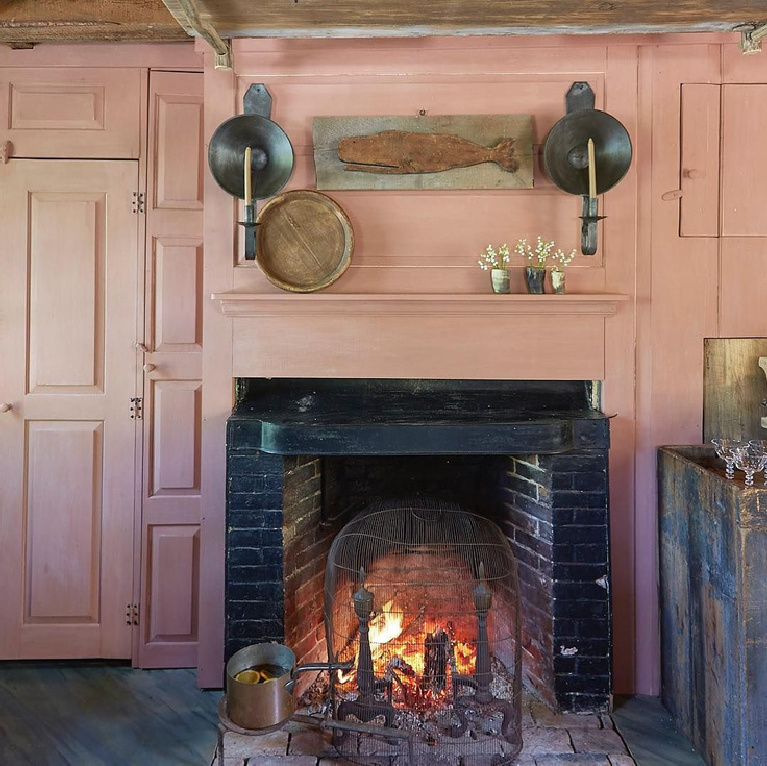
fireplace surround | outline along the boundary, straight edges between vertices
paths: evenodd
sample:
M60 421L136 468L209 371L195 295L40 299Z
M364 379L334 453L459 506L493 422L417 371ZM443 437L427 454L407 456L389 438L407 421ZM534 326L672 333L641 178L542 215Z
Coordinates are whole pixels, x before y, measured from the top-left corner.
M226 656L255 641L284 641L302 661L326 658L323 593L326 559L333 540L345 523L374 501L417 496L458 504L499 524L518 560L525 681L551 707L574 712L607 710L611 700L611 627L607 475L609 420L592 407L591 383L582 381L516 381L239 379L237 403L228 424L228 473L226 595Z

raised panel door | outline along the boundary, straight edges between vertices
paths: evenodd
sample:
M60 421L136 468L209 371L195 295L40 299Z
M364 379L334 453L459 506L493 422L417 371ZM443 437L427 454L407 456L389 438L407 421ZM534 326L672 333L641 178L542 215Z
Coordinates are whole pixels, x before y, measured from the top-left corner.
M10 140L12 147L12 156L28 158L134 158L139 157L140 125L141 69L80 68L26 68L0 68L0 144Z
M2 511L0 573L0 659L130 658L132 629L126 622L126 604L132 601L135 423L129 416L130 399L135 395L138 253L137 219L131 212L131 195L137 184L138 168L134 161L13 160L0 168L4 204L0 208L2 280L0 286L0 402L0 507Z
M143 618L137 641L138 664L142 667L190 667L197 664L201 501L200 486L202 366L202 272L203 268L202 183L204 165L202 135L202 74L191 73L151 73L150 85L147 205L145 352L145 415L141 539L142 548L141 595Z

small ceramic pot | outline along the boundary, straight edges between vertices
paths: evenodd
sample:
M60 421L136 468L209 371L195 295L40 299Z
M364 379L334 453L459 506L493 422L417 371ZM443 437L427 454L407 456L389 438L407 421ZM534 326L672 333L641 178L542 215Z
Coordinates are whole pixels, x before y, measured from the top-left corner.
M565 294L565 271L551 271L551 281L552 289L555 294Z
M491 272L491 280L492 288L494 293L510 293L510 280L509 271L506 269L499 269L495 268L490 270Z
M525 277L528 293L533 294L544 294L544 281L547 269L528 266L525 269Z

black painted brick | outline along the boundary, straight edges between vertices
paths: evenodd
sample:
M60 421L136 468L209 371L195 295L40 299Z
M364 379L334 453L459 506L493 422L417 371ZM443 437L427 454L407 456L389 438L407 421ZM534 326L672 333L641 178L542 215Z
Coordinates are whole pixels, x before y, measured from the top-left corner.
M593 451L581 451L551 455L540 455L541 467L553 472L594 472L606 470L607 466L607 452L600 450Z
M581 508L574 510L574 523L585 525L599 526L603 528L605 535L607 535L608 514L606 506L602 508L585 509Z
M607 601L564 601L555 599L553 606L555 618L589 618L594 617L603 618L607 617L609 609Z
M593 582L602 577L607 573L605 564L583 564L555 563L553 566L553 576L555 580L567 580L588 581Z
M599 472L582 472L573 474L573 489L586 492L598 492L602 493L606 491L607 477L606 472L601 471Z
M265 489L267 477L260 475L238 475L229 478L228 489L229 493L235 493L258 492Z
M553 509L566 508L604 508L606 504L605 494L601 493L566 491L557 491L552 493L551 498L551 504Z
M577 672L584 675L609 676L611 669L611 664L609 658L594 658L578 657L576 661Z
M281 600L255 601L238 601L230 600L227 607L227 619L236 620L253 620L259 618L269 620L282 620L284 611L283 603Z
M282 545L282 529L247 529L231 528L228 533L228 539L230 547L234 548L239 547L276 547Z
M240 565L236 566L232 565L227 565L227 576L230 582L234 584L264 583L269 582L275 583L282 582L282 568L278 567L259 565Z
M274 635L282 633L284 630L283 620L251 619L238 621L230 619L227 626L227 636L231 639L249 638L253 640L258 640L264 635Z
M591 694L609 693L610 688L610 678L608 675L602 676L598 676L574 674L560 674L556 678L557 693L564 693L573 692Z
M551 559L552 555L552 545L530 535L518 529L514 533L515 541L540 555L545 558Z
M573 544L572 543L560 544L555 542L553 549L554 560L558 562L569 564L581 563L586 564L607 564L607 549L605 545Z
M279 567L281 572L283 557L282 548L260 548L238 547L228 547L226 558L228 564L239 565L263 565Z
M272 599L282 601L283 597L283 587L282 583L264 583L254 584L232 584L228 586L227 591L228 600L252 601L264 599L265 600Z
M585 545L595 545L605 549L606 553L607 530L605 526L586 526L582 524L558 524L554 536L554 544L559 545L570 544L579 547Z
M245 529L249 528L262 529L281 530L283 522L283 512L275 510L230 509L228 516L228 525L234 528Z
M283 497L281 492L273 490L268 491L238 493L228 492L228 502L229 510L243 510L256 509L277 510L281 511L283 503Z
M583 582L578 583L558 582L554 584L553 594L555 599L565 601L607 601L607 593L605 589L595 583Z
M564 490L572 490L574 487L574 478L578 474L567 472L554 472L552 475L551 491Z
M610 699L608 694L580 694L576 693L568 694L556 694L557 702L564 712L578 713L595 712L604 712L609 711Z

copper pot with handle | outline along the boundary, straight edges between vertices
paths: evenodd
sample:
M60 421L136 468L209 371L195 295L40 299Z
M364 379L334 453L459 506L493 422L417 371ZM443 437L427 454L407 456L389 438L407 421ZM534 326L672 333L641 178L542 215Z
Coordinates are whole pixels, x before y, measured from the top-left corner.
M294 712L293 689L296 681L295 675L302 672L329 670L350 670L355 661L343 663L312 663L295 667L295 653L285 645L273 643L262 643L248 646L236 652L229 660L226 667L227 713L232 722L245 729L263 729L277 726L287 721ZM237 676L243 671L268 667L268 679L260 682L237 680Z

